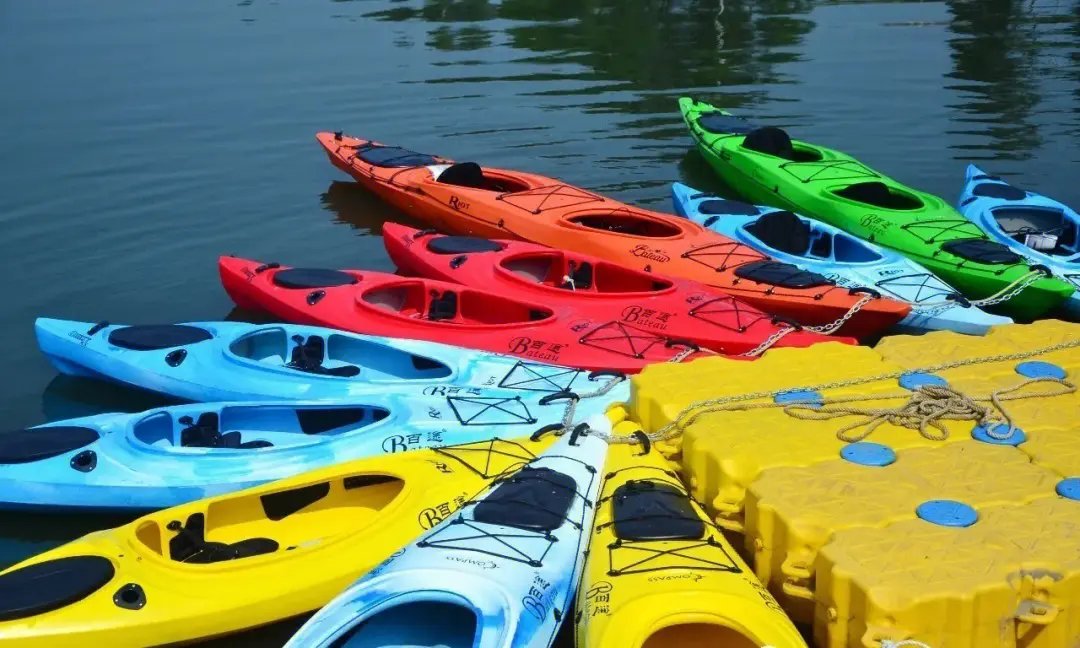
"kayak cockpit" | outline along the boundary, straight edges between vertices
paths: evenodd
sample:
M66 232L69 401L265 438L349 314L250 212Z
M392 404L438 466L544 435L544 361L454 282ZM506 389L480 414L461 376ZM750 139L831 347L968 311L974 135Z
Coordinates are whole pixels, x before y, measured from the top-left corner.
M803 219L791 212L785 211L775 211L763 215L752 222L744 226L744 231L768 247L787 254L804 258L833 261L847 264L870 263L881 261L882 257L878 252L858 239L838 231L830 230Z
M655 278L647 274L602 261L586 261L574 258L564 252L553 250L516 255L502 260L499 267L519 280L557 289L607 294L639 293L658 292L670 288L673 284L669 281Z
M710 623L681 623L664 627L650 634L641 645L641 648L668 648L672 646L677 646L681 648L757 648L761 643L728 626Z
M137 443L163 450L248 451L264 448L308 445L319 442L314 436L325 438L347 434L387 418L390 410L366 405L344 406L319 406L299 407L283 405L230 405L217 410L204 411L196 416L187 415L175 416L170 410L159 410L140 419L132 425L131 438Z
M479 623L476 612L464 605L442 601L417 600L386 607L363 619L356 625L346 630L330 644L331 648L472 648L479 638Z
M761 127L753 130L746 134L742 143L742 147L755 152L762 153L794 162L816 162L824 159L824 155L817 148L801 142L793 142L787 133L782 129L774 127Z
M439 183L500 193L511 193L529 190L532 186L527 181L505 172L484 169L475 162L461 162L455 164L432 167L433 178Z
M541 321L553 317L553 312L544 308L469 289L432 287L423 281L404 281L365 291L360 298L363 303L403 318L462 325L487 326L518 324Z
M866 182L854 183L832 192L836 195L851 201L874 207L898 211L911 211L920 209L924 207L924 202L912 194L890 186L882 182L872 181Z
M261 364L289 369L305 373L333 377L352 378L363 374L365 380L394 379L426 380L446 378L453 374L452 369L440 360L403 351L392 346L344 334L308 335L292 334L283 327L272 327L257 330L239 337L230 344L229 351L235 357Z
M155 514L138 526L135 533L138 548L177 562L189 564L204 564L243 559L285 551L296 551L321 545L336 537L356 532L378 519L381 511L391 505L404 489L406 483L398 477L379 473L360 473L330 480L258 494L240 494L214 501L205 507L184 507Z
M590 212L580 212L568 217L565 222L585 229L645 239L665 239L678 237L683 231L678 225L644 214L624 209Z
M1005 207L993 209L991 213L994 219L1003 232L1012 239L1042 253L1055 256L1073 256L1080 252L1077 233L1078 224L1067 216L1062 209L1043 207L1026 207Z

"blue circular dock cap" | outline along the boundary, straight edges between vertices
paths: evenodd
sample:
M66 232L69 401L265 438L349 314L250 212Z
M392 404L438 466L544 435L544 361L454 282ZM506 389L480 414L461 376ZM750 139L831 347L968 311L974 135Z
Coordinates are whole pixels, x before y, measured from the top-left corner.
M1015 367L1015 371L1022 376L1029 378L1049 378L1064 379L1067 375L1065 369L1055 364L1041 361L1028 361L1020 363Z
M774 396L774 402L778 404L788 405L801 404L813 407L821 407L824 403L824 398L820 392L811 390L796 390L779 393Z
M1057 485L1055 489L1057 494L1063 497L1074 500L1080 500L1080 477L1072 477L1061 480Z
M977 512L969 505L953 500L929 500L919 505L916 510L918 517L933 524L950 527L968 527L974 524L978 518Z
M906 389L913 391L923 386L947 386L947 381L939 376L930 373L918 372L909 372L900 376L898 380L900 386Z
M992 424L988 431L986 426L982 424L977 425L972 429L971 436L976 440L986 443L1000 445L1017 446L1027 441L1026 435L1021 428L1014 428L1010 436L1002 438L1008 431L1008 425L1002 423ZM991 437L991 432L995 435Z
M889 447L880 443L862 441L849 444L840 450L840 454L843 459L856 464L867 466L880 467L889 465L897 461L896 453Z

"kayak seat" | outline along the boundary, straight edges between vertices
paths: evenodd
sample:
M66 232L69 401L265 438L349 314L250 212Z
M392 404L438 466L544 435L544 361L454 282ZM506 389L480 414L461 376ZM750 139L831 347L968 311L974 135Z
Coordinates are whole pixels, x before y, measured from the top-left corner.
M828 285L832 283L822 275L804 270L792 264L773 261L763 260L741 265L735 268L734 272L737 277L780 287L802 289Z
M456 317L458 313L458 297L456 293L449 291L445 291L441 296L432 298L429 305L428 312L428 320L435 321L449 320Z
M481 189L485 188L485 180L482 169L477 163L471 162L455 163L443 171L438 177L437 181L441 183L464 187Z
M433 156L397 147L382 146L369 143L356 148L356 156L361 160L372 165L385 168L418 167L438 164L439 160Z
M354 377L360 374L360 367L353 365L346 365L330 368L323 366L325 355L325 339L319 336L310 336L304 341L302 336L297 335L292 338L297 344L292 350L290 360L285 366L289 368L313 374L343 377Z
M252 449L270 447L274 444L264 440L258 440L243 442L239 431L221 433L219 429L219 416L213 412L208 412L200 415L196 421L183 429L180 436L180 443L181 447L202 448L241 449Z
M757 215L760 211L756 206L736 200L712 199L707 199L698 204L697 208L700 213L712 215L733 215L752 216Z
M577 484L572 477L548 468L525 467L510 478L500 484L475 506L473 517L478 522L501 525L539 532L551 532L563 524L577 491Z
M108 342L115 346L131 350L143 351L148 350L159 350L183 346L212 339L213 335L209 331L195 326L169 324L171 325L141 325L118 328L109 333Z
M958 239L945 242L941 246L943 250L962 258L979 263L994 265L1005 265L1023 262L1023 257L1001 244L987 239L972 239Z
M279 271L274 274L272 280L275 285L288 289L309 289L334 287L357 284L358 280L350 274L337 270L313 268L293 268Z
M810 226L792 212L788 211L775 211L763 215L744 228L767 245L773 248L789 254L800 256L807 254L810 244Z
M498 251L503 247L494 241L485 238L464 236L442 236L428 240L427 249L435 254L448 255Z
M76 426L50 426L43 427L0 432L0 464L18 464L34 462L58 456L90 444L98 440L99 436L98 432L92 428Z
M41 562L18 569L0 576L0 622L29 617L59 609L82 600L108 583L116 575L112 561L100 556L85 555L67 557Z
M912 197L892 192L887 185L881 182L868 182L854 183L834 193L854 201L882 208L897 210L912 210L922 207L922 202Z
M695 512L686 494L672 484L649 480L632 480L616 489L612 500L614 524L613 529L616 538L628 541L681 540L700 539L705 533L705 523Z
M988 197L1011 201L1023 200L1027 196L1026 192L1007 184L986 182L975 185L971 194L982 197Z
M697 118L697 123L699 127L708 132L716 134L734 134L739 135L748 133L758 129L755 125L741 117L723 114L722 112L716 111L703 114Z
M567 277L570 281L563 281L560 285L561 288L579 290L591 288L593 283L593 265L589 262L582 262L578 264L573 261L569 261L568 268Z
M211 542L205 540L205 516L201 513L194 513L188 517L186 526L175 520L166 525L168 529L177 533L169 542L170 558L178 562L193 564L205 564L245 558L277 551L280 545L272 539L258 537L241 540L233 543Z
M769 126L756 129L751 131L746 135L742 144L745 148L777 157L795 161L796 157L790 137L783 129Z

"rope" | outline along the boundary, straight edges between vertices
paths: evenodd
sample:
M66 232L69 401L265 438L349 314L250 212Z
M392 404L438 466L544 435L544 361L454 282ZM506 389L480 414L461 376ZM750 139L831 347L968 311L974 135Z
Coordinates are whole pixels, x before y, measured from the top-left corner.
M880 648L932 648L927 644L917 640L909 639L898 641L883 639Z
M617 386L627 379L624 375L613 378L601 387L594 391L581 394L576 394L570 400L564 412L561 423L563 428L557 433L560 436L572 430L574 426L574 416L578 402L582 399L588 399L605 395L611 391Z
M896 379L909 372L929 373L968 366L1022 360L1058 351L1080 347L1080 338L1028 351L971 358L919 368L906 369L875 375L835 381L808 386L788 387L781 390L762 391L736 394L698 401L689 404L676 415L671 422L647 436L653 442L666 440L681 435L684 429L706 414L731 410L737 405L739 410L770 408L782 406L772 402L762 403L747 403L750 401L773 397L780 393L794 391L820 391ZM630 443L635 440L632 436L608 437L609 443ZM791 407L797 404L787 404Z
M576 291L576 284L573 278L569 274L565 274L562 279L563 283L569 285L571 291Z
M939 386L922 386L913 392L897 395L873 395L834 399L817 409L805 404L791 404L784 407L785 413L795 418L806 420L827 420L859 415L862 419L837 430L837 439L850 443L866 439L883 423L916 430L927 440L942 441L948 438L948 431L942 420L972 420L983 426L988 436L998 440L1007 440L1015 433L1016 427L1012 418L1002 405L1002 401L1065 395L1076 391L1076 386L1062 379L1046 377L1027 380L1017 385L994 391L986 398L973 398L951 387ZM895 408L866 408L835 405L872 400L887 400L907 397L907 402ZM1063 389L1024 394L1014 393L1032 384L1045 382L1060 384ZM1004 434L993 430L1002 424L1007 425L1007 430ZM979 402L989 402L992 406L984 406ZM848 434L861 428L858 434Z

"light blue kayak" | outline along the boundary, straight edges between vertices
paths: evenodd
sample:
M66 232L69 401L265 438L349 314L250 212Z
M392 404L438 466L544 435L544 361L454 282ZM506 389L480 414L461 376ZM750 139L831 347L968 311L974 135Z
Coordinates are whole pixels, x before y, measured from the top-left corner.
M912 311L896 328L915 331L948 330L971 334L983 334L992 326L1011 323L1011 318L991 314L969 304L957 291L921 266L900 254L860 239L823 222L772 207L757 206L704 193L680 183L674 183L671 188L676 213L783 262L792 263L822 275L842 286L872 288L884 295L911 304Z
M236 490L337 463L381 454L500 438L512 440L563 428L564 419L573 422L604 412L615 397L611 394L576 400L567 394L520 395L496 389L467 388L454 395L407 395L388 392L339 404L328 401L194 404L160 408L136 414L106 414L67 420L0 434L0 509L157 509Z
M429 342L358 334L316 327L286 324L254 324L231 322L198 322L172 325L126 326L43 318L34 324L39 347L57 369L64 374L108 380L190 401L289 400L345 399L378 391L402 392L416 387L415 393L466 387L498 388L523 393L552 393L562 391L590 392L610 380L610 374L604 375Z
M1056 276L1080 289L1080 214L1065 204L1037 193L1013 187L999 177L988 175L975 165L969 165L966 170L965 185L958 202L958 210L967 218L977 224L994 239L1027 258L1048 268ZM1064 303L1064 308L1071 316L1080 316L1080 292L1074 294Z
M551 646L562 620L572 613L573 598L583 568L607 446L605 440L589 434L585 425L566 435L515 475L502 481L367 574L311 618L286 645L291 648L392 648L415 647L468 648L546 648ZM606 427L606 419L599 417L590 423Z

